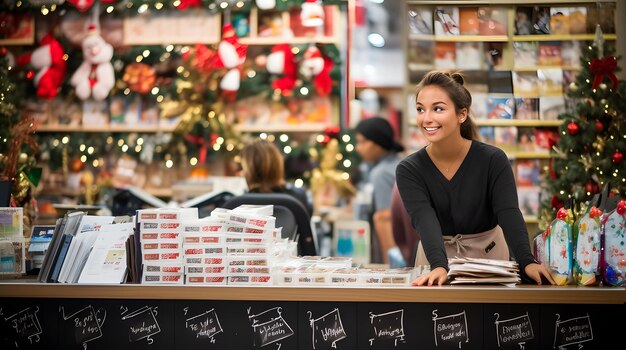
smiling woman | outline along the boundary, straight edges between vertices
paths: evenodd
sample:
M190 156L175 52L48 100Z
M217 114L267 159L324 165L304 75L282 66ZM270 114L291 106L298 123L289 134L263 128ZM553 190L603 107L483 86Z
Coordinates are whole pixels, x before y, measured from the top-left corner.
M429 264L432 270L414 281L415 285L443 284L447 281L448 257L457 256L506 260L510 259L509 248L526 277L541 285L543 276L549 283L554 283L546 268L536 263L529 247L527 229L518 206L517 195L512 169L505 153L500 149L478 141L478 133L470 114L472 97L464 86L464 79L460 74L435 71L427 74L418 86L416 95L417 125L430 145L404 159L396 168L396 179L399 191L414 227L421 237L415 266Z

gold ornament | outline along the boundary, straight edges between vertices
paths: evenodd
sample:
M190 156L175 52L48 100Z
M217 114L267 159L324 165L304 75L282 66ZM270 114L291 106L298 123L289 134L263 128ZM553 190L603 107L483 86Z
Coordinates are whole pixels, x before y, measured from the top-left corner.
M605 83L601 83L599 86L599 87L601 90L605 90L607 89L607 85Z
M576 83L575 82L571 82L569 85L569 90L572 92L574 92L578 91L578 87Z
M20 153L18 160L19 165L20 164L24 164L26 163L28 159L28 155L25 153Z
M586 171L588 171L592 169L593 165L593 161L591 156L589 155L581 155L580 158L580 162L584 167Z

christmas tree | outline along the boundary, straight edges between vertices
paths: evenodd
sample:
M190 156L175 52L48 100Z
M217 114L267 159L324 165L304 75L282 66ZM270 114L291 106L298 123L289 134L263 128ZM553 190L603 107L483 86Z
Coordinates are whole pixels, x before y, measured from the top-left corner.
M587 202L607 184L613 193L623 197L626 193L626 164L623 158L626 151L626 123L624 119L626 112L626 82L618 80L615 74L619 70L613 48L605 47L602 33L598 26L596 38L592 44L583 49L581 60L582 69L575 81L569 85L568 95L576 104L572 111L560 115L559 119L563 121L559 129L559 139L552 148L553 151L544 183L546 197L542 200L541 223L548 223L555 217L557 210L570 200L574 200L574 213L580 213L581 205Z

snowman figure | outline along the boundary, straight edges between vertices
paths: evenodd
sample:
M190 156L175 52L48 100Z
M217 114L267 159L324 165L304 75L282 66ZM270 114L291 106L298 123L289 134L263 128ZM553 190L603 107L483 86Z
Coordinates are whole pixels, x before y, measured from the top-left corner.
M73 75L70 82L75 88L76 94L81 100L85 100L91 97L97 101L101 101L105 99L115 84L115 78L113 66L111 62L113 55L113 47L100 36L96 26L90 24L87 36L82 43L82 49L84 58L83 62Z

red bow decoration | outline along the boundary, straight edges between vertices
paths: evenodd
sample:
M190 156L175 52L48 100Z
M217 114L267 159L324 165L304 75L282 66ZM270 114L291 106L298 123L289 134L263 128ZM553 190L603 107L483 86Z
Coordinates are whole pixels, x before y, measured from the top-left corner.
M332 90L332 80L330 76L330 71L332 70L334 62L328 57L324 56L324 67L320 73L314 78L313 83L316 90L317 94L321 96L325 96L329 95Z
M200 71L204 73L209 74L213 70L216 60L218 59L215 51L202 44L195 44L195 56L191 56L191 50L186 51L182 56L184 60L189 61L191 57L190 63L194 67Z
M601 59L593 59L590 64L590 70L594 75L594 79L592 85L593 89L597 88L601 83L605 75L610 79L612 83L613 89L616 89L618 85L618 79L614 73L617 67L617 61L615 56L609 56Z
M217 134L211 134L210 140L208 140L202 136L186 135L185 140L199 147L198 160L201 163L205 163L209 147L211 147L215 142L217 138Z

